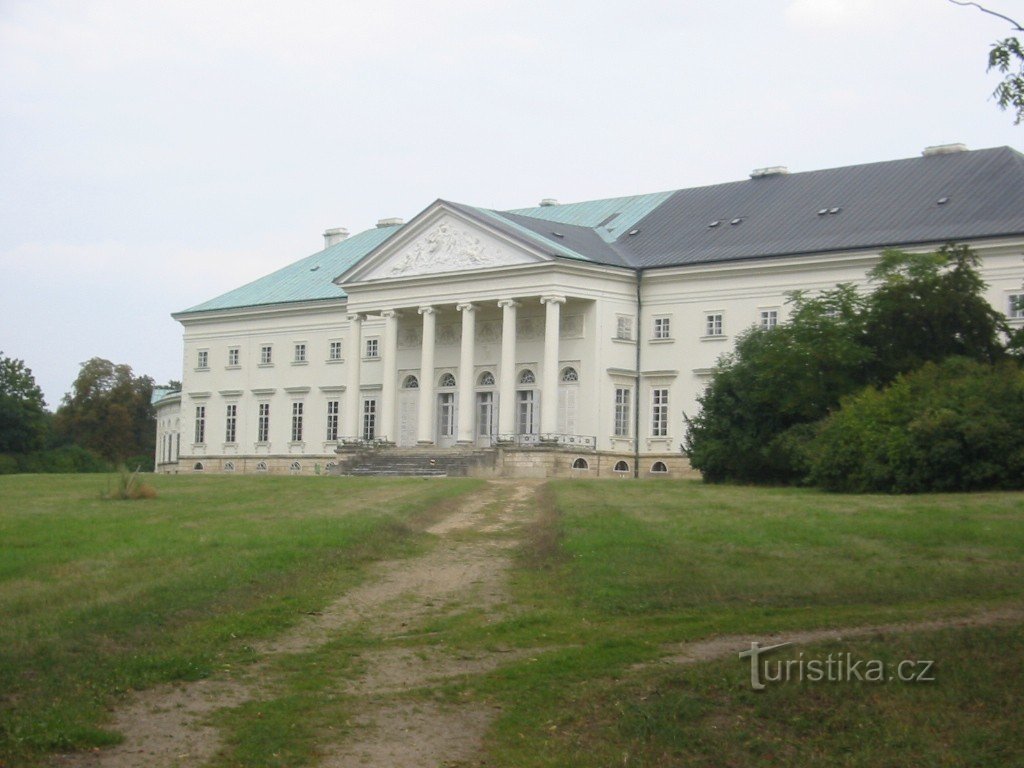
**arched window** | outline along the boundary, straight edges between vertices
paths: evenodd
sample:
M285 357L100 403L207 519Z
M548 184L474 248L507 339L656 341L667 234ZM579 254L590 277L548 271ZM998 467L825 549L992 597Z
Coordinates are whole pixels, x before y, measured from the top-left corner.
M574 383L579 381L579 376L577 370L572 366L564 368L561 375L561 381Z
M418 389L419 385L417 377L414 375L407 375L403 381L402 386L405 389Z
M493 373L489 371L484 371L479 377L478 382L478 386L495 386L495 379Z
M256 466L256 471L261 472L266 472L268 468L266 461L259 461Z
M199 472L204 471L204 466L202 462L196 462L194 465L193 470Z
M297 472L301 471L301 464L297 461L293 461L290 466L290 472Z
M578 469L585 470L589 469L588 462L583 458L576 458L572 465L572 469Z
M620 460L615 464L613 468L615 472L629 472L629 465L625 460Z
M444 373L440 378L439 383L439 387L446 388L452 388L456 386L456 380L453 374L449 373Z
M650 471L653 473L667 473L668 471L667 467L665 463L661 461L656 461L652 466Z
M224 464L224 472L231 472L235 471L235 464L231 461L229 461Z
M519 383L524 385L535 384L536 380L535 376L532 370L528 369L522 371L519 377Z

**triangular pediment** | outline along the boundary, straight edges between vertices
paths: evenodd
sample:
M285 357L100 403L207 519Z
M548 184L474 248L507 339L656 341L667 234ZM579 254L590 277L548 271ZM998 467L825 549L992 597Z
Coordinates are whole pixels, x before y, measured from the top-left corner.
M335 282L342 283L386 280L531 264L551 260L546 255L532 252L528 244L518 242L501 231L491 229L483 222L473 220L439 202L426 210L380 246L358 265Z

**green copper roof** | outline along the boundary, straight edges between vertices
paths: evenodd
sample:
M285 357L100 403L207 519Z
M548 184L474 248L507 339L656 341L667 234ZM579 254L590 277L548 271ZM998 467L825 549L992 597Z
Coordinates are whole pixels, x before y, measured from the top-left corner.
M345 272L381 243L397 231L400 227L381 227L364 231L239 288L183 311L179 314L294 302L345 298L345 292L332 282L335 277Z
M674 193L670 191L601 200L527 208L511 210L506 212L537 219L594 229L606 242L613 242L670 197Z

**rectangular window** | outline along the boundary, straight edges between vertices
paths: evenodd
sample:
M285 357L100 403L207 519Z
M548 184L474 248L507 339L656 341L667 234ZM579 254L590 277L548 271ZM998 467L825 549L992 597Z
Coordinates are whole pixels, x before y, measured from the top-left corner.
M762 329L769 330L775 328L778 324L778 310L760 310L760 324Z
M630 420L631 414L632 393L629 388L616 388L615 392L614 415L614 435L618 437L629 437L631 433L631 424Z
M194 435L196 444L201 444L205 443L205 406L196 406L195 411L195 430Z
M269 441L269 430L270 408L269 403L260 403L258 407L258 434L257 436L258 442L264 443Z
M723 315L720 313L708 313L706 317L705 336L723 336Z
M652 392L652 414L651 433L652 437L664 437L668 436L668 389L654 389Z
M633 330L633 318L629 316L617 316L616 333L616 338L622 340L632 340Z
M228 349L228 359L227 366L238 366L240 363L240 351L238 347Z
M197 357L197 367L202 369L203 368L208 368L208 359L209 354L207 350L199 350Z
M667 339L671 338L670 325L670 317L654 317L653 335L654 339Z
M297 343L294 348L294 362L299 363L306 362L306 343Z
M340 404L338 400L327 401L327 418L326 441L337 441L339 430L339 406Z
M303 437L303 416L304 404L301 402L293 402L292 409L291 442L301 442Z
M226 417L225 442L230 443L236 443L237 410L237 404L228 404L226 407Z
M272 345L263 345L261 348L260 359L260 363L263 365L268 365L272 364Z
M374 338L367 338L365 348L366 349L365 356L367 358L377 358L379 355L378 339Z
M329 347L329 360L342 360L342 341L331 341Z
M1008 306L1007 317L1011 319L1020 319L1024 318L1024 294L1015 294L1008 297Z

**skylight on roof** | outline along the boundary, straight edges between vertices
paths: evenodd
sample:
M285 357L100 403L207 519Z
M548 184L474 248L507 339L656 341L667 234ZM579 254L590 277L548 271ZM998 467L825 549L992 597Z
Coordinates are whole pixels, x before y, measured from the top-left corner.
M713 220L715 221L711 221L708 225L709 228L713 228L717 227L721 224L721 220Z

